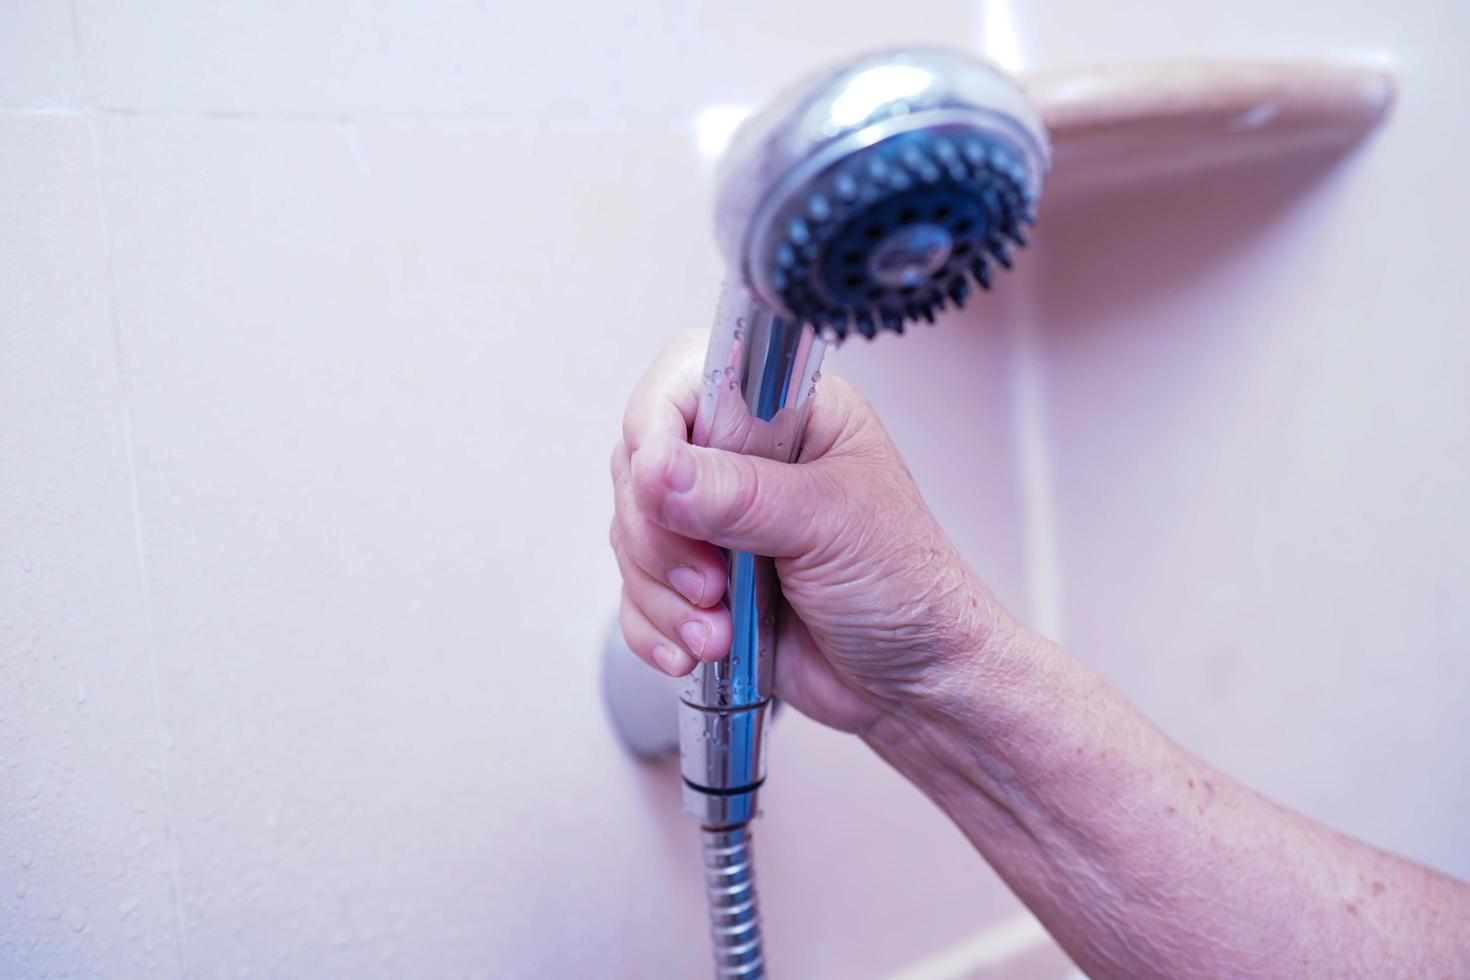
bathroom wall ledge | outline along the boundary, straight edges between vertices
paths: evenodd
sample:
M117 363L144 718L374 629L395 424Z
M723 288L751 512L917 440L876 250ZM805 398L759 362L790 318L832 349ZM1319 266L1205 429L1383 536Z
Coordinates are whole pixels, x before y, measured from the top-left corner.
M1160 179L1255 165L1275 159L1344 150L1358 142L1384 120L1393 106L1397 88L1394 76L1378 67L1324 62L1247 61L1130 63L1111 67L1039 71L1025 76L1024 85L1043 117L1053 140L1053 170L1048 191L1048 208L1062 207L1105 192Z

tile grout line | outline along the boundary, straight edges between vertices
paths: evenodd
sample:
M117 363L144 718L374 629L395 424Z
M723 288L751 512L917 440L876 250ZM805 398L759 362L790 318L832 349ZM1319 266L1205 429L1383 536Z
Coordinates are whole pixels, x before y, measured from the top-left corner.
M474 125L495 133L523 133L530 117L514 117L478 111L407 111L374 113L280 112L249 110L218 110L136 109L119 106L92 105L72 106L43 106L0 106L0 117L108 117L122 119L224 123L277 123L293 125L363 126L368 125L426 127L438 125ZM535 120L543 132L554 135L617 136L649 128L646 124L652 121L661 123L655 129L670 125L665 117L640 117L635 115L609 119L577 118Z
M69 0L79 89L84 107L73 111L45 114L85 116L91 152L93 180L106 263L108 314L114 367L118 379L125 460L127 469L135 555L142 586L149 670L157 729L157 750L164 795L164 830L168 854L172 904L177 932L178 976L187 976L187 930L178 844L173 809L173 789L168 757L168 738L163 709L157 650L158 632L153 584L149 566L138 482L131 407L122 351L122 334L116 264L102 172L103 155L95 114L85 105L87 98L85 70L75 0Z
M1016 284L1015 299L1006 317L1009 348L1010 414L1015 465L1022 512L1023 552L1027 589L1033 627L1054 641L1061 642L1062 629L1060 557L1056 531L1056 500L1040 321L1042 277L1036 273L1045 256L1037 253L1032 264L1038 268ZM1016 0L974 0L972 6L973 48L1006 72L1017 73L1035 62L1017 14Z
M173 796L167 749L168 739L163 710L157 651L158 632L152 580L147 557L146 540L139 494L130 402L123 365L120 318L117 299L116 276L109 221L107 217L102 185L100 143L94 120L89 118L87 124L92 147L93 167L105 248L109 288L109 316L113 345L113 361L119 380L124 448L129 484L135 554L143 588L144 610L148 636L148 659L155 714L157 720L159 764L164 786L165 834L169 851L171 888L178 934L180 976L186 975L187 942L179 857L173 812Z
M1056 526L1057 507L1043 355L1037 311L1040 277L1034 277L1022 290L1009 327L1010 341L1011 407L1016 471L1022 509L1023 545L1028 597L1031 604L1032 627L1056 643L1064 642L1060 557Z
M80 118L90 116L90 112L82 108L63 106L36 106L32 107L0 107L0 116Z

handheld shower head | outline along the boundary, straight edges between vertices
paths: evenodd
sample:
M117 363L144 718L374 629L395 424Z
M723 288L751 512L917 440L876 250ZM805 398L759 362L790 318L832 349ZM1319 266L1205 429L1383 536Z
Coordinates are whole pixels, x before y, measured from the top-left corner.
M972 281L989 289L992 262L1010 267L1009 243L1024 245L1048 161L1047 141L1039 119L1015 84L988 65L956 52L924 49L887 51L860 57L802 81L739 129L719 172L715 231L730 268L705 362L704 388L692 435L695 443L790 462L796 458L825 347L855 330L870 338L884 327L901 333L905 323L964 302ZM726 597L733 621L732 652L719 662L699 665L681 684L678 709L684 809L702 823L718 977L764 977L747 823L758 813L757 797L764 775L765 724L771 699L778 585L771 560L750 554L730 553Z
M982 61L944 49L909 49L867 54L807 78L739 129L720 170L715 232L727 260L762 303L796 321L812 324L841 339L852 328L871 338L883 326L900 331L905 320L928 319L950 302L961 306L973 282L989 289L992 262L1010 267L1010 244L1025 245L1024 226L1032 222L1049 156L1042 123L1015 83Z

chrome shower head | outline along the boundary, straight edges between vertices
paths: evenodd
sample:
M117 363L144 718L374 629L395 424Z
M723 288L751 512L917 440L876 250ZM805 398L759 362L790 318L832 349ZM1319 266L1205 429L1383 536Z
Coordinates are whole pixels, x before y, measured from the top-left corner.
M862 56L804 79L738 129L718 174L715 233L727 261L762 304L776 313L842 338L852 328L870 338L883 327L901 331L905 322L932 316L948 304L962 305L973 283L989 289L992 263L1010 267L1010 246L1026 244L1024 226L1032 222L1050 155L1041 121L1012 80L984 62L952 50L923 48L885 51Z
M993 67L957 52L921 48L861 56L799 83L739 129L719 173L715 230L731 270L711 334L693 440L698 444L794 462L827 342L854 330L870 337L965 300L971 280L988 289L992 262L1010 266L1009 244L1025 244L1023 226L1031 222L1048 161L1047 140L1038 118L1016 86ZM701 664L680 683L678 715L684 809L703 825L717 976L750 978L765 976L747 824L756 816L765 773L764 744L772 692L779 594L774 564L759 555L730 553L726 598L732 621L731 651L723 660Z

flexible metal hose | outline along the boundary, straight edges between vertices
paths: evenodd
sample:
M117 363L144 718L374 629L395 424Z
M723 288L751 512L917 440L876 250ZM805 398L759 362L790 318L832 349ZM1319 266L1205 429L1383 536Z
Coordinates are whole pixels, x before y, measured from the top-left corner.
M751 834L748 825L720 828L705 827L703 849L706 881L712 930L716 977L755 980L766 977L760 931L760 922L750 849Z

